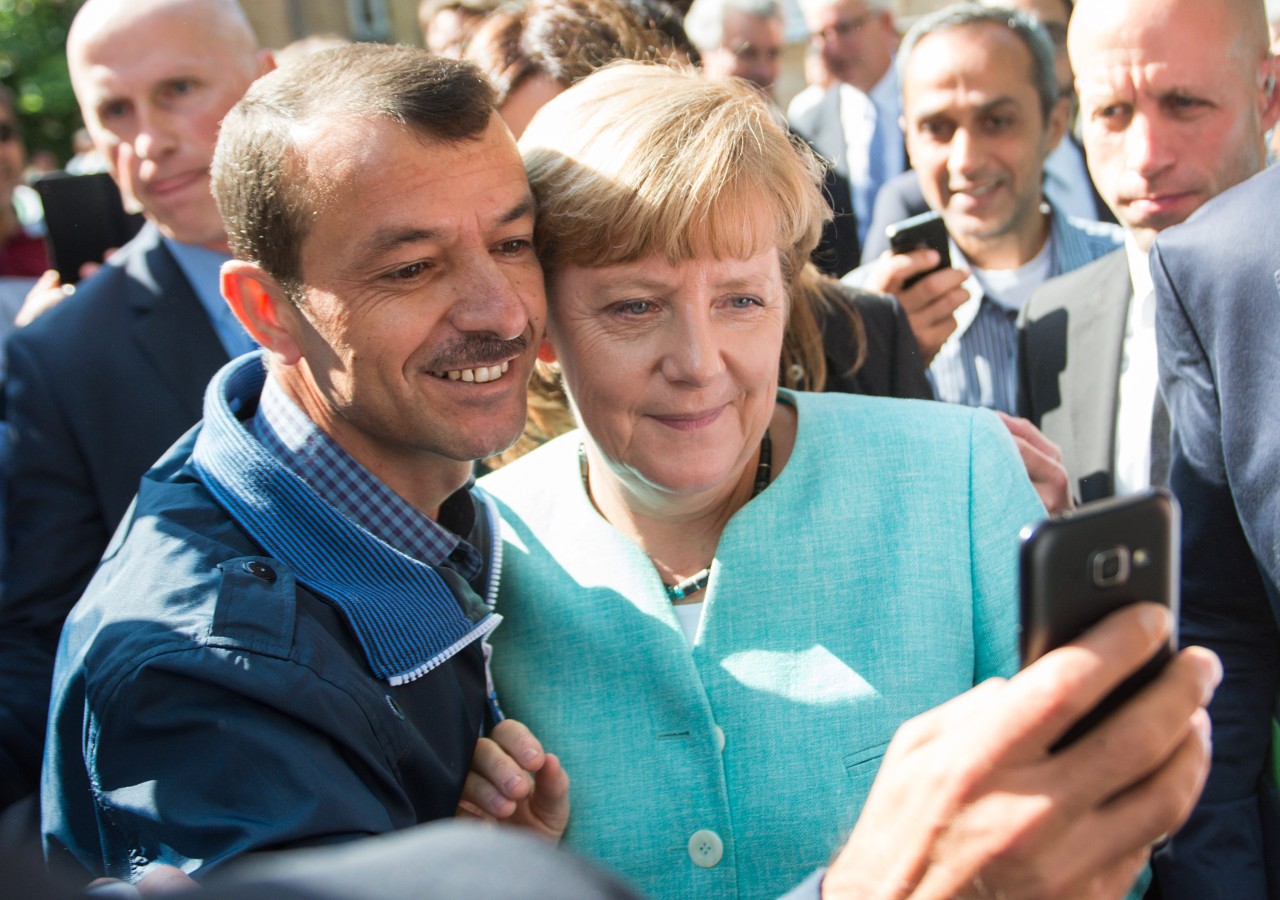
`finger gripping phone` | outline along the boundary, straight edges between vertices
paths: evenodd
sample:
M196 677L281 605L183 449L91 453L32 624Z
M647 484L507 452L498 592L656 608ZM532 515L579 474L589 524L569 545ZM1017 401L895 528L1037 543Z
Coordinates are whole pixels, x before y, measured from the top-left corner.
M1179 552L1180 514L1176 500L1166 491L1155 489L1127 497L1102 500L1056 515L1023 530L1020 557L1021 585L1021 615L1020 654L1024 667L1053 649L1067 643L1117 609L1139 601L1162 603L1171 609L1177 622L1180 572ZM1051 749L1055 751L1072 743L1155 677L1172 656L1177 645L1176 626L1168 641L1145 665L1117 687L1077 723Z
M901 254L920 249L934 249L939 255L939 264L931 269L914 275L905 280L903 287L908 288L928 275L951 266L948 233L941 214L936 211L929 211L887 226L885 230L893 254Z
M72 285L78 281L81 265L90 262L101 263L107 250L123 246L139 231L143 223L143 216L126 213L119 191L111 177L104 172L84 175L58 174L44 177L34 184L43 205L52 267L58 271L62 282Z

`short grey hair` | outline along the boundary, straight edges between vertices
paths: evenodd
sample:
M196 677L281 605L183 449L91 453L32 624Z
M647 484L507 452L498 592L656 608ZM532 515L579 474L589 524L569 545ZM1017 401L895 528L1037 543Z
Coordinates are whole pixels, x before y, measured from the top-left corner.
M729 10L765 19L781 19L783 14L779 0L694 0L684 19L684 29L691 43L702 53L720 48L723 40L724 21Z
M1031 54L1033 65L1033 76L1046 124L1058 99L1055 63L1055 53L1052 41L1043 27L1036 18L1020 10L976 3L961 3L946 7L925 16L915 22L902 41L896 62L900 84L904 85L911 56L917 44L929 35L959 28L991 24L1005 28L1020 38Z
M811 14L840 1L838 0L798 0L801 11L807 22ZM892 14L892 0L862 0L870 13L888 11Z

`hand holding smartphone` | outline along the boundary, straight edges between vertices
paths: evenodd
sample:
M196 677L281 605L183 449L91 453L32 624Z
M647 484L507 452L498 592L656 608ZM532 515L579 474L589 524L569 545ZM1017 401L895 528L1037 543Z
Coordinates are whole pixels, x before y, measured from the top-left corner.
M124 245L138 232L144 222L142 216L126 214L119 191L111 177L104 172L84 175L53 175L40 179L34 185L41 198L48 232L47 239L52 264L64 284L75 284L79 279L81 267L87 263L101 263L107 251Z
M1178 544L1180 515L1176 500L1165 490L1151 490L1133 496L1099 501L1056 515L1023 530L1020 559L1022 624L1020 643L1022 666L1065 644L1121 606L1142 601L1166 604L1178 618L1180 565ZM1176 650L1176 631L1165 647L1069 730L1053 749L1058 750L1074 741L1157 675Z
M930 270L916 274L905 280L903 288L909 288L927 275L950 267L949 236L941 214L935 211L929 211L887 226L885 230L893 254L902 254L921 249L934 249L939 255L939 263Z

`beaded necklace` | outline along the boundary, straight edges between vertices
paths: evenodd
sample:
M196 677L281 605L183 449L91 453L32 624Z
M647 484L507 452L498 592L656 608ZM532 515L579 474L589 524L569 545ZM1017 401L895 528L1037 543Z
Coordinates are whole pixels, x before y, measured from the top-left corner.
M669 600L673 603L704 590L709 582L710 570L707 566L693 575L673 585L664 583L664 588ZM760 442L759 459L750 499L757 497L771 482L771 439L767 428ZM589 493L588 462L584 444L579 443L579 452L580 472L584 488Z

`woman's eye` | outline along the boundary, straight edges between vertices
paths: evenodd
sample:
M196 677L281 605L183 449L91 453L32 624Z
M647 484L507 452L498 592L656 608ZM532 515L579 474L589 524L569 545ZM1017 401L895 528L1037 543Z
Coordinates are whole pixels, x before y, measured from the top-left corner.
M643 300L631 300L619 304L616 308L621 313L632 315L641 315L649 311L653 305L651 301Z
M731 298L730 303L734 308L743 309L755 306L763 306L762 302L757 297L746 295L739 295Z

